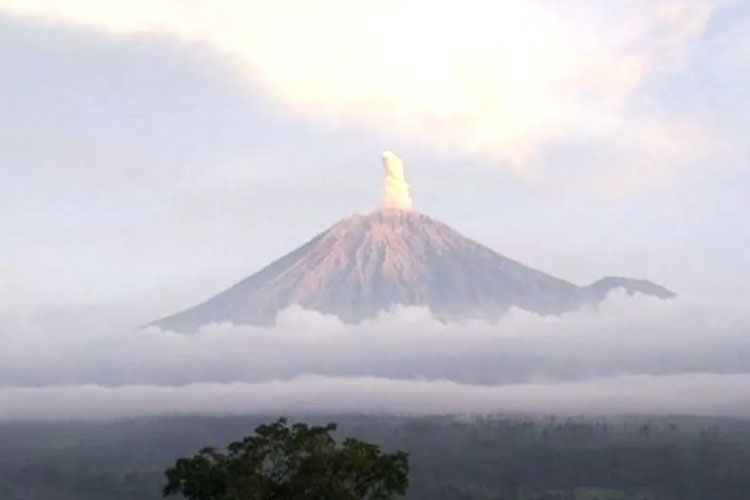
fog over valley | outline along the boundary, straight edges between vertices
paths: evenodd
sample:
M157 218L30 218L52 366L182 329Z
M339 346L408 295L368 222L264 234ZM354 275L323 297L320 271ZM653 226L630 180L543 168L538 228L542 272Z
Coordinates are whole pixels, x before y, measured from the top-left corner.
M451 323L436 320L427 309L399 307L356 325L343 324L338 318L295 307L280 313L274 326L206 325L194 334L179 334L154 327L136 328L139 315L130 312L133 322L112 311L26 317L3 316L4 348L0 354L0 419L61 416L90 418L194 412L201 414L300 411L320 412L353 411L399 413L539 411L585 413L608 412L737 414L748 410L750 365L749 314L741 309L677 299L666 300L614 290L600 305L556 316L543 316L514 308L496 322L473 320Z

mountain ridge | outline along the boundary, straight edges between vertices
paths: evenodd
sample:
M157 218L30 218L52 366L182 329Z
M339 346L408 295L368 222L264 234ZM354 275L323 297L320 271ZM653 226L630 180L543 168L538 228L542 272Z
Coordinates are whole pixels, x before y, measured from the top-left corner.
M543 314L560 314L600 300L613 288L623 288L629 293L642 293L667 298L674 297L673 292L649 281L609 276L583 287L527 266L462 235L442 222L415 211L389 208L366 214L349 216L339 221L307 242L222 292L197 305L155 322L162 329L191 332L208 323L231 322L237 324L272 324L278 312L293 305L335 315L347 323L355 323L398 305L427 307L437 316L448 320L468 316L497 317L512 306Z

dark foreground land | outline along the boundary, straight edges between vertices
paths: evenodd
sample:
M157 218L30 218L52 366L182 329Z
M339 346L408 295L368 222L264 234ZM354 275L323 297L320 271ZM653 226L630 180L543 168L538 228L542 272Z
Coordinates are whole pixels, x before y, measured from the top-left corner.
M750 420L709 419L686 417L620 417L616 418L518 417L394 417L342 416L302 419L310 423L339 422L339 436L352 436L378 443L390 452L398 448L410 453L411 471L410 499L419 500L540 500L544 499L587 500L747 500L750 496ZM34 499L55 500L146 500L160 498L164 469L173 464L177 457L190 455L206 445L221 446L251 433L258 424L271 421L276 417L244 417L198 418L177 417L156 419L138 419L104 423L0 423L0 500Z

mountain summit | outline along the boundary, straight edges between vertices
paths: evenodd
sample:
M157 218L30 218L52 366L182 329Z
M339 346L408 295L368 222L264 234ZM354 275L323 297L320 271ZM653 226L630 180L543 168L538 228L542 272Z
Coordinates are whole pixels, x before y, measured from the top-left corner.
M623 288L629 293L642 293L665 298L673 297L675 293L648 281L614 277L604 278L584 288L523 265L463 236L445 224L415 211L392 208L386 208L367 215L357 215L345 218L300 247L225 291L200 304L156 322L160 328L177 331L195 331L202 325L221 322L240 324L272 324L278 312L293 305L336 315L345 322L355 323L397 304L428 307L436 316L447 319L471 316L496 317L512 306L543 314L558 314L600 301L613 288Z

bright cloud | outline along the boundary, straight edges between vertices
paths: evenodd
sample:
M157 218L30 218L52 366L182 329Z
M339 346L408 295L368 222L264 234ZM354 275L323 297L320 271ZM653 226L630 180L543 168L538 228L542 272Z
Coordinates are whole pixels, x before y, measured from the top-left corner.
M122 37L148 33L167 34L189 43L206 44L234 59L243 72L280 103L304 115L366 124L446 151L477 152L501 161L523 178L536 179L543 171L538 152L545 146L573 138L609 137L641 155L624 161L637 163L638 175L626 174L629 183L644 185L663 175L662 167L682 164L706 149L695 142L698 120L657 117L632 106L633 94L655 77L680 70L685 65L689 44L701 35L711 14L713 4L699 0L567 3L506 1L433 2L425 0L347 1L339 0L262 2L258 1L190 2L175 0L135 0L128 2L93 0L0 0L0 10L100 28ZM645 122L648 134L637 133Z

